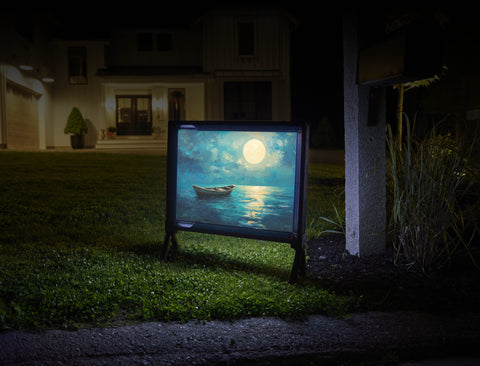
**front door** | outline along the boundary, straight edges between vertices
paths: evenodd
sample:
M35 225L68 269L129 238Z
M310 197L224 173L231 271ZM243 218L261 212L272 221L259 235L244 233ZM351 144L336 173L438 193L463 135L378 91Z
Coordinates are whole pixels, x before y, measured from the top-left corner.
M117 109L116 116L117 134L118 136L133 135L151 135L152 131L152 117L151 96L147 95L138 95L133 96L116 96L116 105Z

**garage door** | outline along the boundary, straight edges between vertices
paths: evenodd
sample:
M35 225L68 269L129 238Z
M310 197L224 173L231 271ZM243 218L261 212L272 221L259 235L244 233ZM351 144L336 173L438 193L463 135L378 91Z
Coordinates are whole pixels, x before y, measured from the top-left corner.
M7 83L6 108L7 145L7 148L18 149L34 149L39 148L38 106L38 95L26 88L11 83Z

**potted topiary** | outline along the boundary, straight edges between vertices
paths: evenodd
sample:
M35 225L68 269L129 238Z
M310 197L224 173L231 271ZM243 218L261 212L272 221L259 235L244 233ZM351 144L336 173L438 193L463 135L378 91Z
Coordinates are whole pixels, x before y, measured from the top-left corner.
M73 149L80 149L84 147L84 136L88 131L88 126L81 113L75 106L73 108L68 117L66 125L64 129L64 134L71 134L71 145Z

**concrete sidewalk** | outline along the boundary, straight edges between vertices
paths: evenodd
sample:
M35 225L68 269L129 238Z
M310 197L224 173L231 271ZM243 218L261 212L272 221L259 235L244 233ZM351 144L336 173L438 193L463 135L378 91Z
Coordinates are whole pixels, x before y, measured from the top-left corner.
M0 365L244 365L367 365L442 366L450 365L463 366L480 365L480 313L441 315L403 312L391 313L371 312L351 315L347 320L318 315L311 316L305 320L287 320L276 318L254 318L232 321L146 323L119 327L84 329L73 331L54 330L34 333L12 332L0 333Z

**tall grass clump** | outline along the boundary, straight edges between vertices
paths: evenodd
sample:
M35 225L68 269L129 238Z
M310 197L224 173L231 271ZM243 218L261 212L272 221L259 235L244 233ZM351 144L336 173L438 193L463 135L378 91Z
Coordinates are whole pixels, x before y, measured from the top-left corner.
M387 127L387 184L389 196L390 226L393 244L396 251L396 262L402 254L413 264L417 265L425 272L441 268L450 262L457 249L462 248L468 251L478 230L478 192L472 195L473 189L478 182L478 171L472 169L472 154L476 143L461 137L454 138L440 134L435 127L421 140L415 139L408 119L405 139L399 148L397 137L393 136L390 126Z
M325 234L338 233L344 234L345 228L345 191L344 187L345 165L333 165L309 163L309 171L307 195L307 219L306 232L307 240L313 240Z

